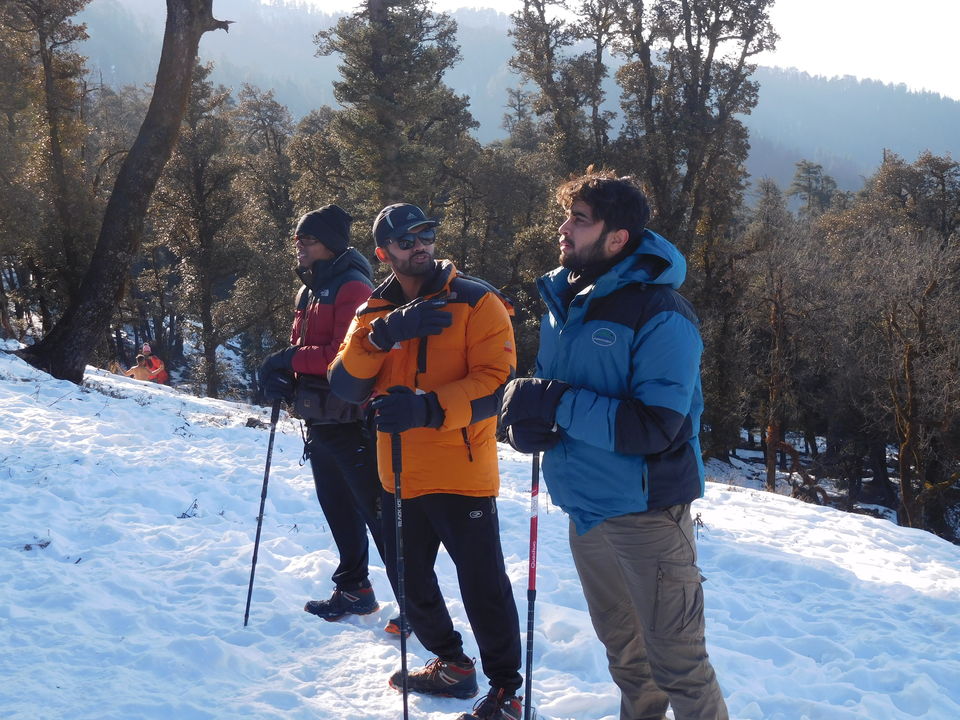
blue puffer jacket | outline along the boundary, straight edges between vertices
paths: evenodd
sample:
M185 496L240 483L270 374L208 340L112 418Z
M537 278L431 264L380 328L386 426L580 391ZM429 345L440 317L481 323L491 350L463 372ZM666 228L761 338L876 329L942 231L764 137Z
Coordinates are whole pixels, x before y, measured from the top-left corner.
M573 387L561 398L556 417L562 441L543 455L543 473L553 499L572 519L581 535L605 519L691 501L703 495L703 470L698 435L703 403L699 367L703 346L694 309L676 290L685 278L686 262L676 247L659 235L647 229L635 251L575 297L567 306L569 269L559 268L538 279L539 290L548 308L541 325L541 342L537 362L537 377L563 380Z

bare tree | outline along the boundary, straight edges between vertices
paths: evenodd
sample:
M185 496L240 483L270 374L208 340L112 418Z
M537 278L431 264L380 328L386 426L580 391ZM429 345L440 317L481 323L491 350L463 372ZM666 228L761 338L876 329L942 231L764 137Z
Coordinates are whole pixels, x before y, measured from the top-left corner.
M835 287L836 322L842 326L846 340L859 349L856 372L869 380L877 411L888 418L887 436L896 443L900 493L899 524L930 530L952 541L957 541L949 519L960 505L960 445L956 440L960 423L960 341L960 314L956 300L960 270L960 246L942 238L944 213L919 211L929 202L932 208L942 203L942 184L926 180L930 162L947 169L950 161L924 156L911 166L896 157L888 157L850 209L825 215L827 257L822 265L833 267L840 277Z
M132 262L140 245L148 203L161 173L173 150L186 109L200 37L206 32L218 29L229 30L229 21L216 20L212 14L212 0L167 0L167 17L161 54L153 96L139 133L120 169L107 205L93 257L76 297L60 320L42 341L17 353L25 360L59 378L80 383L88 359L107 334L111 317L122 295Z
M659 230L686 252L711 228L723 221L724 208L737 204L732 192L745 175L741 165L747 155L746 131L738 116L748 113L756 106L758 87L750 78L755 68L753 59L762 52L773 48L778 38L768 16L774 0L658 0L638 3L630 0L611 0L623 36L618 48L628 61L616 74L621 87L625 126L617 150L643 172Z

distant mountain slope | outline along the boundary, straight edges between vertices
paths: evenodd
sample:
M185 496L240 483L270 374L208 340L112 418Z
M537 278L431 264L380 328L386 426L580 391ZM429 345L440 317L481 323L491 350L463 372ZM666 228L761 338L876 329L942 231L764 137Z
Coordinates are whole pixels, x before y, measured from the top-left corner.
M784 160L798 156L821 163L844 189L860 187L862 175L868 174L880 163L884 149L891 150L911 160L925 150L960 158L960 102L933 93L908 91L905 86L885 84L874 80L859 81L853 77L834 78L814 77L796 70L760 67L755 74L761 88L759 105L745 120L751 132L751 172L756 175L768 175L782 182L789 182L793 170L785 177L781 174Z
M804 158L821 163L843 189L856 189L878 165L886 148L912 160L923 150L960 157L960 102L934 94L910 92L904 87L847 78L813 77L800 71L760 67L755 76L761 86L759 105L744 121L750 130L752 151L747 167L753 177L770 176L783 186L790 184L796 162ZM315 57L314 33L335 24L337 17L302 5L264 5L258 0L234 0L216 9L218 17L235 21L229 33L206 33L200 44L201 58L215 62L215 80L236 89L243 81L274 92L296 118L325 104L334 105L333 82L339 78L337 57ZM81 48L102 80L111 85L152 83L155 75L164 21L163 3L152 0L95 0L80 17L88 24L90 39ZM508 89L519 83L507 64L513 50L508 34L510 18L491 10L461 10L452 14L459 24L462 61L445 78L457 92L470 96L473 116L482 124L476 135L484 143L505 135L501 125ZM616 93L610 81L607 95Z

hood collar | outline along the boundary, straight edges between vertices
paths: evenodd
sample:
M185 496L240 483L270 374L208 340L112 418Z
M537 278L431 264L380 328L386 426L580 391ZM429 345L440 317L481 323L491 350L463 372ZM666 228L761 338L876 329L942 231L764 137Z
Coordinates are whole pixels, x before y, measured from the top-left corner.
M350 247L336 257L328 260L317 260L308 268L296 268L295 272L303 284L314 291L321 288L332 278L351 269L356 269L372 280L373 273L371 264L356 248Z

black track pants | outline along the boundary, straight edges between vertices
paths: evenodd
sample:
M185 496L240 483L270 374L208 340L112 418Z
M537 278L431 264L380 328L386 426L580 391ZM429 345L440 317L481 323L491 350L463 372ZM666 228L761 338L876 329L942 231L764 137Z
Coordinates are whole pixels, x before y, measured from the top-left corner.
M500 540L496 501L493 497L473 497L440 493L426 495L403 501L403 542L407 617L411 627L424 647L441 658L456 659L463 651L461 636L454 628L433 569L441 543L456 567L462 601L478 647L483 671L492 685L515 693L522 683L520 674L521 654L518 616L511 585L506 574ZM382 500L384 523L385 564L394 586L396 574L394 494L384 492Z

